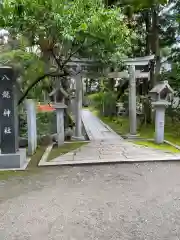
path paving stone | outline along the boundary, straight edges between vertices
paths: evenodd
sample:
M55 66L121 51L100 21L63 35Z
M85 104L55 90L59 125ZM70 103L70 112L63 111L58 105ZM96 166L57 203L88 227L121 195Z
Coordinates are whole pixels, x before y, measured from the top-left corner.
M180 160L180 154L168 152L143 146L137 145L131 142L129 142L121 138L121 137L108 127L88 110L82 110L82 120L85 128L90 134L91 138L91 142L86 145L82 146L76 150L62 156L56 158L50 162L46 162L41 165L54 165L79 164L100 163L126 162L143 161L141 162L148 161L154 161Z

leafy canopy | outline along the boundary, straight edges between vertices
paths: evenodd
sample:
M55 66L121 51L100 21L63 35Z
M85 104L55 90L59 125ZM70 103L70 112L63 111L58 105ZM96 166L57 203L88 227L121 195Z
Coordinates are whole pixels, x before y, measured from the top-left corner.
M93 54L98 59L105 59L110 57L113 53L117 52L126 53L128 48L130 47L130 33L119 8L115 7L111 9L107 9L101 1L97 0L75 0L73 1L67 0L4 0L0 15L0 26L4 28L8 28L9 31L14 34L20 34L27 37L30 45L35 44L40 44L42 50L43 44L48 43L52 49L55 45L59 44L59 54L62 56L66 56L70 50L80 48L77 53L92 57Z
M6 28L10 33L12 42L11 47L1 53L0 60L1 63L11 63L17 65L21 72L22 85L24 90L24 98L34 86L44 86L48 82L46 78L52 76L52 68L54 78L54 73L60 76L67 75L66 65L72 56L81 57L94 58L101 61L106 64L110 61L128 52L130 48L130 40L132 35L128 28L119 7L114 7L110 9L105 7L103 1L99 0L4 0L0 9L0 28ZM40 51L36 54L33 52L27 52L27 47L33 48L33 46L38 46ZM41 84L43 79L46 80Z

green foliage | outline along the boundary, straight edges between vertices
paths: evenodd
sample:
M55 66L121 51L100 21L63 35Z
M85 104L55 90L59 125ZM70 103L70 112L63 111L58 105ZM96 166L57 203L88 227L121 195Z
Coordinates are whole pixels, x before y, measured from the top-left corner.
M93 106L97 109L105 116L112 116L116 114L116 101L117 97L115 93L110 91L108 92L102 92L96 93L89 95L90 103Z
M129 110L129 97L127 92L125 93L121 96L120 101L121 102L123 103L123 106L126 110L127 113Z
M132 0L130 1L132 5L133 5L135 10L137 11L137 10L139 11L140 10L149 8L155 6L156 4L158 5L162 4L160 5L164 5L168 3L168 0L152 0L154 1L150 0L145 0L147 1L139 0Z
M94 114L99 117L102 121L111 127L114 131L120 135L124 135L128 133L129 131L129 121L127 117L122 117L124 116L118 117L120 116L116 117L117 116L111 117L106 117L102 116L102 115L99 111L95 111L93 108L93 114Z
M21 49L16 49L18 50L12 50L2 51L0 55L0 63L4 65L11 65L19 70L26 69L32 64L33 64L35 61L37 65L37 61L38 59L37 56L35 54L27 52Z
M39 138L44 135L52 134L56 133L56 128L55 130L56 124L56 119L55 112L38 112L36 116L37 122L37 132L38 138ZM21 118L20 125L19 129L20 131L20 136L23 137L27 137L27 117L25 113L21 114L20 115L20 120Z
M172 64L172 68L171 71L163 71L161 75L161 80L168 80L169 83L174 90L179 92L180 95L180 63L177 62Z
M19 81L22 92L26 89L28 85L30 85L33 79L36 79L36 77L42 75L44 72L45 65L43 61L34 53L32 52L28 52L22 49L16 49L18 50L14 50L2 51L0 55L0 63L3 65L8 65L13 67L17 72L19 77ZM28 96L30 98L36 98L36 96L39 101L42 96L42 89L49 85L49 80L48 82L46 78L43 83L39 83Z
M39 137L45 135L56 133L56 128L55 130L56 124L56 117L55 112L41 112L37 113L37 129L38 135Z
M91 106L92 104L95 108L99 109L103 108L102 107L104 97L104 93L102 92L98 92L100 93L95 93L88 96Z
M108 4L110 5L114 4L126 7L130 6L132 8L137 11L138 9L138 11L147 8L145 9L152 7L154 5L159 4L164 5L168 3L168 0L145 0L147 1L141 0L107 0Z
M27 137L27 118L26 114L22 113L20 114L19 115L19 136L23 137Z
M130 48L131 33L127 26L120 8L117 7L109 8L104 7L103 1L95 0L17 0L4 0L0 9L0 27L8 30L12 37L11 46L17 41L16 48L7 49L2 55L0 60L3 64L8 63L14 65L21 70L22 89L28 88L34 80L44 75L45 71L50 73L52 69L56 72L64 73L63 70L66 64L72 56L89 58L98 60L105 64L109 63L112 59L117 59L114 55L118 56L126 55ZM38 96L45 85L46 90L50 83L46 81L46 83L38 84L38 90L32 94ZM34 54L31 52L27 53L27 47L32 47L39 45L40 53Z
M76 0L72 1L60 0L51 0L45 1L41 0L19 0L18 2L15 0L5 0L1 10L0 23L1 27L9 28L10 31L32 38L34 42L39 43L46 39L51 44L60 43L62 48L61 50L65 54L73 44L73 47L78 47L82 45L84 52L89 44L94 46L87 49L86 54L92 56L92 53L96 54L96 58L102 58L107 59L110 53L118 51L123 52L129 47L130 33L125 23L119 8L107 9L104 6L101 1L93 0Z

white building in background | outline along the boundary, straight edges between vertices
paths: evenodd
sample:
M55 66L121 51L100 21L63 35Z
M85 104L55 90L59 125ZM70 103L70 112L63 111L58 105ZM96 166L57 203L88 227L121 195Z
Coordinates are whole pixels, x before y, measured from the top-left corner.
M2 44L6 44L8 42L9 32L7 30L3 29L1 29L0 32L0 40Z
M166 71L170 71L171 69L171 64L168 60L167 58L162 58L161 63L161 73L164 69Z

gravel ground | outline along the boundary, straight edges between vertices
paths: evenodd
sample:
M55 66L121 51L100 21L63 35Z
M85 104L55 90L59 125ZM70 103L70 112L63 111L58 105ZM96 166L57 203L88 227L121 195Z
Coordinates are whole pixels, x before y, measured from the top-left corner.
M180 239L180 163L166 163L103 165L96 166L68 167L61 167L41 169L38 174L34 174L24 177L13 178L8 181L0 181L0 240L91 240L113 240L117 239L128 240L176 240Z

